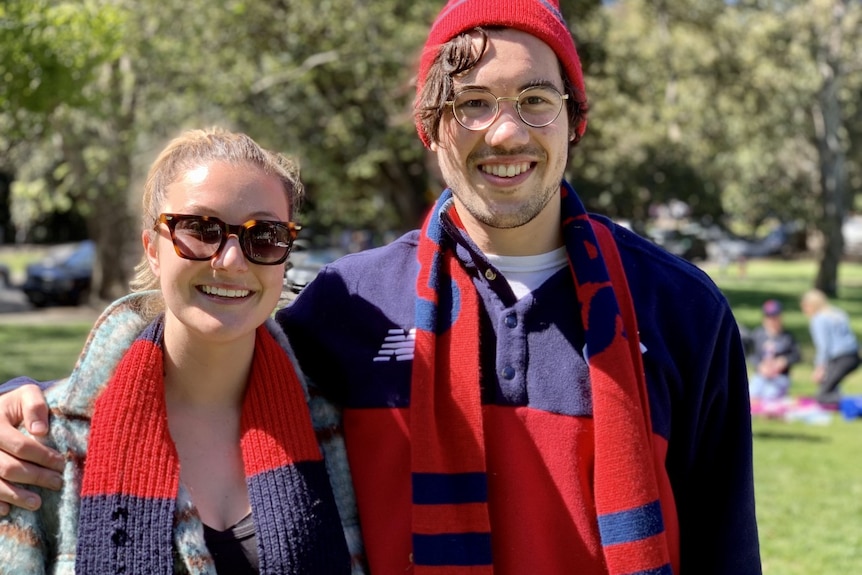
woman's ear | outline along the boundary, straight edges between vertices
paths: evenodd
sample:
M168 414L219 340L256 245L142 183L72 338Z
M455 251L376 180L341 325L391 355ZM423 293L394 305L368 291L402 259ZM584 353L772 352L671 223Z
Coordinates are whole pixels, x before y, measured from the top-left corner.
M160 277L160 269L158 253L158 232L155 230L143 230L141 237L145 255L149 263L151 270L156 277Z

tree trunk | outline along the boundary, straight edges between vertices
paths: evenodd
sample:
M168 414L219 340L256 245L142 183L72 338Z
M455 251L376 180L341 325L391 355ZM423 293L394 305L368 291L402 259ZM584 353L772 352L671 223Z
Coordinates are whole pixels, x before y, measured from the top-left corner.
M842 72L841 67L842 21L846 7L844 1L836 0L833 5L831 20L825 34L818 36L824 39L817 49L817 61L823 82L813 109L816 145L818 152L823 210L819 227L823 234L824 244L815 286L831 297L837 296L837 281L838 269L843 253L843 239L841 230L846 208L847 182L845 145L841 138L841 129L843 121L839 95Z
M83 119L84 125L71 121L63 129L63 156L75 176L76 200L87 203L79 209L86 217L89 237L96 243L96 252L90 296L102 301L112 301L127 293L131 267L135 263L130 256L139 230L136 219L132 216L129 204L133 165L136 86L128 58L121 58L106 65L103 76L104 112L100 117ZM88 160L88 156L96 156L105 159L101 161Z

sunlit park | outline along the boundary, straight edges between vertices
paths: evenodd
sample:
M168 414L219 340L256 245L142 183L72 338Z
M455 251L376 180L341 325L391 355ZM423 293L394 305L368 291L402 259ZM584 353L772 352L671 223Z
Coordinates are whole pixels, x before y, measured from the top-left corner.
M301 288L298 271L319 269L307 263L382 244L417 225L441 186L433 158L417 139L411 109L419 50L442 0L235 0L4 0L0 5L0 291L18 306L3 309L39 314L101 307L125 292L139 253L138 208L142 179L156 152L183 128L219 125L246 132L266 146L300 159L306 196L297 219L303 224L293 275L286 278L286 300ZM566 175L590 209L609 216L707 271L726 294L741 325L756 326L763 300L776 297L786 306L786 323L803 346L803 361L793 369L793 396L813 395L811 339L797 300L805 290L817 286L850 315L856 333L862 335L862 115L862 3L844 0L736 1L563 0L559 3L579 47L590 106L587 133L571 153ZM836 416L817 423L758 418L754 422L755 470L764 573L841 575L862 572L862 421ZM44 380L61 377L71 369L93 318L85 314L62 320L17 322L17 313L0 313L0 382L24 372ZM65 277L61 293L45 290L45 259L67 257L88 241L93 249L81 275ZM862 368L845 382L844 393L862 395Z

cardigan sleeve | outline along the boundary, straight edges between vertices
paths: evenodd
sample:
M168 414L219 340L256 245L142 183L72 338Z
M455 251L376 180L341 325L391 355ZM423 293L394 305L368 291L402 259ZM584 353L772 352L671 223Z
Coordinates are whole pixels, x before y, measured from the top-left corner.
M13 506L10 512L6 517L0 518L0 566L0 570L5 575L42 575L46 573L48 566L47 558L49 553L43 516L44 510L31 511ZM74 574L74 561L71 561L68 570L58 569L54 573Z

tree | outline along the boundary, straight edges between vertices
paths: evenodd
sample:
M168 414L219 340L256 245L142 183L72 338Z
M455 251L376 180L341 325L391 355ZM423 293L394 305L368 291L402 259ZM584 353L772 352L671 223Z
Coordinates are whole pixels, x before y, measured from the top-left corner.
M88 234L98 245L93 289L101 299L112 299L126 292L133 254L139 252L132 203L137 175L150 158L146 148L160 145L164 134L184 124L182 119L213 117L212 106L200 103L210 83L201 82L211 70L213 37L207 19L217 7L202 1L164 3L145 0L86 0L82 2L53 2L46 0L15 0L14 9L5 11L3 46L11 46L2 65L16 79L0 101L1 122L16 127L17 140L13 156L17 173L15 209L31 220L48 207L70 206L86 217Z
M823 203L820 228L825 238L824 247L816 280L815 286L830 296L837 295L838 283L837 279L838 267L843 251L841 228L847 209L849 196L847 172L848 139L845 125L846 121L841 94L849 61L862 62L858 57L859 40L862 29L862 10L855 2L856 14L849 14L850 3L840 0L834 0L827 2L815 2L818 17L809 20L810 39L821 81L816 98L812 104L812 116L814 128L814 138L818 152L821 191ZM851 49L845 46L845 36L851 38Z

